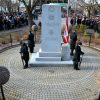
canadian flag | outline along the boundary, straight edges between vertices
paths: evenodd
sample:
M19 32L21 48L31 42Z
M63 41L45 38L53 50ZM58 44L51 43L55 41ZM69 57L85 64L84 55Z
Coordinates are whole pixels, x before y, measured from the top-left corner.
M67 44L69 41L68 28L68 16L66 16L66 22L64 34L64 39L63 40L64 44Z

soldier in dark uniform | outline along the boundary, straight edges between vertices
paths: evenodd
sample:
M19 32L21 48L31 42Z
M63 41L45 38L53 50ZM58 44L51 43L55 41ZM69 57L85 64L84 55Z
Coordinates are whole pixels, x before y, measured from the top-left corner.
M75 49L75 53L73 57L73 61L74 69L79 70L80 70L78 67L78 65L80 61L80 55L83 55L85 53L81 51L81 49L80 45L82 45L82 43L81 42L77 42Z
M77 39L77 35L75 31L71 33L70 38L70 47L71 51L70 55L73 56L73 51L74 51Z
M30 30L30 33L28 37L28 46L30 50L30 53L33 53L34 51L35 43L34 39L34 35Z
M27 43L22 43L21 41L21 47L20 52L22 61L24 61L25 62L24 69L27 68L28 68L29 55L28 48L26 44Z

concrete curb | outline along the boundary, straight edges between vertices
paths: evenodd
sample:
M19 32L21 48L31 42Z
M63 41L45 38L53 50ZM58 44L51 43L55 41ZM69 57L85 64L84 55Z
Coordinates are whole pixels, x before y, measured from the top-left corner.
M91 48L100 52L100 48L94 47L95 46L90 46L83 44L84 48L85 47Z
M19 46L21 44L15 44L15 45L4 47L4 48L0 50L0 54L1 53L12 48ZM85 47L91 48L100 52L100 48L94 47L95 46L90 46L83 44L84 48Z
M19 46L21 44L16 44L14 45L5 47L0 50L0 54L1 53L12 48Z

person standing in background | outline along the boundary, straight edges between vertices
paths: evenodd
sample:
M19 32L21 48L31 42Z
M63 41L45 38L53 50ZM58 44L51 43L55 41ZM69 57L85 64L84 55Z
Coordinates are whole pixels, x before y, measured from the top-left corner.
M34 51L35 43L34 38L34 34L30 31L28 38L28 46L30 50L30 53L33 53Z

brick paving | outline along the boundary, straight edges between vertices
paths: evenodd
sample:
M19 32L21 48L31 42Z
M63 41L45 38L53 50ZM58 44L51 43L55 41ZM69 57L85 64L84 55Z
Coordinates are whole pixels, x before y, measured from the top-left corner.
M23 69L23 68L19 52L20 47L17 47L10 49L0 54L0 64L1 66L5 66L9 69L10 73L10 80L3 86L6 99L7 100L95 100L98 96L100 92L100 52L97 51L87 47L82 47L82 49L85 53L81 67L79 71L74 70L73 67L69 66L64 67L51 67L53 66L45 67L31 67L27 69ZM37 44L35 48L35 51L38 51L39 45ZM0 99L1 97L1 92L0 94Z

